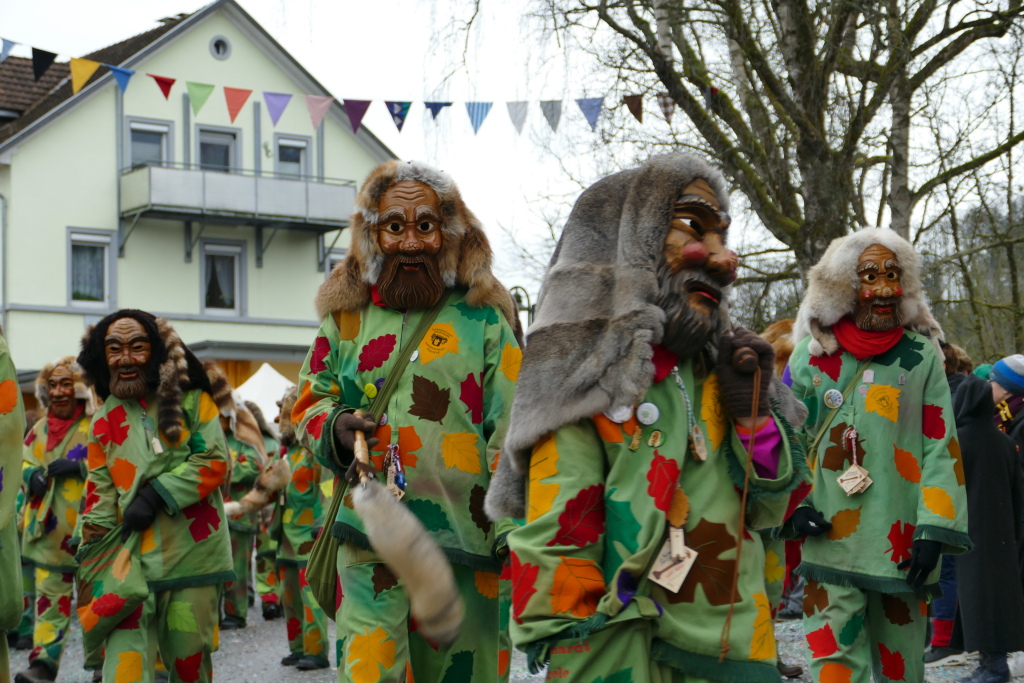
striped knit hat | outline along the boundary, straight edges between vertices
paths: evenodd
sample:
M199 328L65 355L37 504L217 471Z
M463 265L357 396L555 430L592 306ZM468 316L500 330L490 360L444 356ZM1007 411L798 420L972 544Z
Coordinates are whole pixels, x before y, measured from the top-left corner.
M1006 390L1013 394L1024 393L1024 354L1015 354L997 361L992 368L990 378Z

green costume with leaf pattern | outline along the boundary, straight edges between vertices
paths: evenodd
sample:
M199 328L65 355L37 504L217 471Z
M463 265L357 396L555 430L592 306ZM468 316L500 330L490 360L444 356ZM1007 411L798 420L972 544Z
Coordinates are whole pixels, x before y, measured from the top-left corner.
M23 607L20 556L15 508L17 495L21 485L22 453L22 441L25 431L25 412L16 372L6 341L0 336L0 632L12 629L18 626ZM0 680L10 680L10 669L7 639L3 637L0 641Z

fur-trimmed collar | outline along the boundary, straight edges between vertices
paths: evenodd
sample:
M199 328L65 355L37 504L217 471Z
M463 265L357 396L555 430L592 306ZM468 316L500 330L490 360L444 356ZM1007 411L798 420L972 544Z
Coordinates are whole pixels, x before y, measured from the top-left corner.
M442 276L448 287L462 286L467 288L466 303L474 307L493 306L499 308L513 326L518 318L512 297L491 271L493 255L488 240L480 222L464 203L457 187L446 173L417 161L401 162L393 160L384 163L372 171L364 182L356 198L355 212L351 217L351 245L346 258L336 266L319 289L315 302L318 320L338 311L357 312L371 303L370 289L380 275L384 256L378 245L376 233L377 209L380 199L390 186L402 180L411 180L425 183L439 195L441 205L443 241L439 263Z
M87 384L84 371L77 361L75 356L64 356L44 366L40 371L35 381L35 395L41 406L48 409L50 404L48 381L53 372L59 367L67 368L72 372L74 383L74 395L76 399L84 401L84 411L86 416L92 416L98 408L99 400L92 388Z

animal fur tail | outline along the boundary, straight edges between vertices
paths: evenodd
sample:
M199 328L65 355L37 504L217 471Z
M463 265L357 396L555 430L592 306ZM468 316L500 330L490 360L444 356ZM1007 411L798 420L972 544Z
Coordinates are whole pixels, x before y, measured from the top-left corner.
M276 460L260 474L251 490L240 501L229 501L224 504L225 514L230 518L237 518L241 516L261 509L272 501L277 493L287 485L291 477L290 467L288 461L283 459Z
M429 640L442 646L447 646L453 643L460 632L464 609L449 562L418 519L377 481L372 480L354 486L352 494L353 505L363 522L366 533L374 550L404 586L410 602L410 611L416 622L420 633Z

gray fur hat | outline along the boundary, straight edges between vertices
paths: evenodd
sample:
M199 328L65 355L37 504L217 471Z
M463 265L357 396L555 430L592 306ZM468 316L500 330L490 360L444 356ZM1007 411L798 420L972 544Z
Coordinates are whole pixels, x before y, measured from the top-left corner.
M861 254L871 245L880 244L895 254L901 269L900 285L904 290L898 307L905 327L929 337L940 354L938 342L944 338L941 328L931 313L923 291L920 259L910 243L890 229L866 228L832 241L819 261L809 270L807 290L798 312L793 333L794 339L798 341L810 334L813 338L807 349L812 356L830 355L839 349L839 344L831 328L839 320L855 312L860 281L856 269Z

